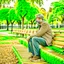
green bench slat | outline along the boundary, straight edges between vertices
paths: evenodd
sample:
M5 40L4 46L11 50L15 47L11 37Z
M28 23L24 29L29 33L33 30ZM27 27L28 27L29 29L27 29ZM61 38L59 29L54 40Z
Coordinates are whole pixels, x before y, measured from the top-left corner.
M45 52L47 51L42 49L40 51L41 58L43 58L43 59L51 64L64 64L64 59L62 59L62 58L50 53L51 52L47 53L49 52ZM59 48L52 46L54 47L49 46L51 47L48 47L51 51L53 50L58 52L61 53L63 53L64 54L63 50ZM23 44L25 47L27 43L28 46L28 43L24 41L23 40ZM51 50L51 49L52 49L52 50Z
M51 64L64 64L64 59L58 57L42 49L40 51L41 58L50 63Z
M12 49L19 61L19 63L17 64L23 64L22 59L16 48L13 46Z

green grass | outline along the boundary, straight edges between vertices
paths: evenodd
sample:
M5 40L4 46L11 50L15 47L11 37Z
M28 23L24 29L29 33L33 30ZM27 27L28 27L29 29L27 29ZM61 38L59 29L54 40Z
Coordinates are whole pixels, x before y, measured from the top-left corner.
M64 28L52 28L52 30L64 30ZM34 29L26 29L29 30L37 30L33 28ZM22 30L20 29L14 29L17 30ZM37 29L38 29L38 28L37 27Z
M64 28L52 28L52 30L64 30Z
M9 42L9 40L17 40L18 38L13 36L0 36L0 44L11 44L11 42ZM7 42L8 41L8 42Z
M0 42L0 44L11 44L11 42Z
M10 36L0 36L0 41L3 40L16 40L17 38L18 37Z
M64 28L52 28L52 30L64 30ZM35 29L26 29L29 30L37 30Z
M0 32L9 32L5 29L0 29Z

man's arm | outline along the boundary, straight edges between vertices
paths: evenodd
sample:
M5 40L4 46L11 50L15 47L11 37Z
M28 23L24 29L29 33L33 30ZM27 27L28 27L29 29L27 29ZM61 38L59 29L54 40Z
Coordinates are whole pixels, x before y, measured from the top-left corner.
M48 28L48 24L46 23L44 23L40 29L41 30L37 31L37 33L30 36L31 37L35 36L40 37L46 32L47 32Z

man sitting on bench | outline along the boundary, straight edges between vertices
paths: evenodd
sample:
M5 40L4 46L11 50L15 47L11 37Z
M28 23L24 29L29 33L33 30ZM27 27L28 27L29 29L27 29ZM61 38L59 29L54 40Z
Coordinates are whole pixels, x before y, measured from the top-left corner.
M40 26L39 30L34 34L29 36L27 39L28 41L28 48L30 53L31 51L32 55L33 56L29 57L31 60L35 60L40 59L40 50L39 45L46 46L47 46L51 45L52 37L52 33L51 28L48 23L45 22L43 18L43 15L42 14L38 14L37 16L36 14L36 21Z

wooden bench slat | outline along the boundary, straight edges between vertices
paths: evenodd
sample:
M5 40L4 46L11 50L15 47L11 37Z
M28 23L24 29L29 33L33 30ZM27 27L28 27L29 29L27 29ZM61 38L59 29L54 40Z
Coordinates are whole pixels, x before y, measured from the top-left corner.
M59 36L64 37L64 34L55 34L55 36L59 37L61 37Z
M51 45L57 45L64 46L64 42L55 41L51 42L54 44Z
M52 30L52 32L57 33L64 33L64 30Z
M60 48L64 48L64 46L58 45L53 45L56 47Z
M64 38L59 37L55 37L54 40L57 41L64 41Z

